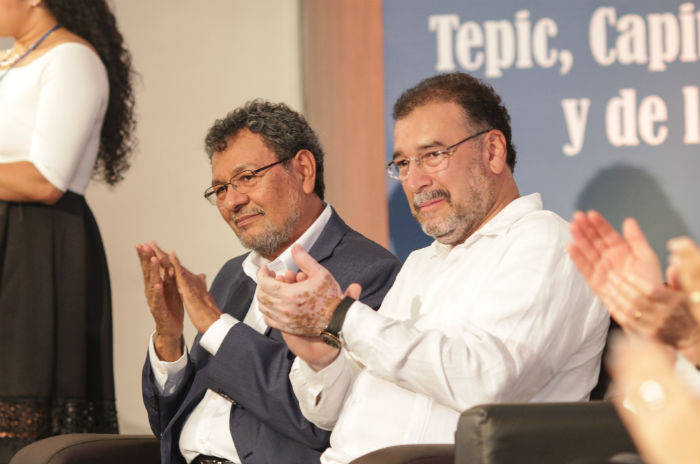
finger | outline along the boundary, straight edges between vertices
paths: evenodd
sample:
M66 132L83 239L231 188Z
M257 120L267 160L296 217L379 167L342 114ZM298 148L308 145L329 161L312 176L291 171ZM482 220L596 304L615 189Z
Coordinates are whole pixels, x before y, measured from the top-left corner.
M186 306L188 312L196 310L204 297L203 296L206 291L206 287L202 288L202 278L198 275L193 274L182 265L173 251L168 256L175 274L175 278L177 290Z
M655 253L649 244L637 221L632 218L627 218L623 221L622 228L623 234L627 242L635 255L649 262L655 262L658 266L658 259Z
M280 289L278 286L279 282L275 280L269 280L270 285L266 285L265 283L259 283L254 297L258 300L258 306L262 309L264 308L268 311L278 312L276 308L282 307L286 299L284 297L280 297Z
M303 272L298 272L296 275L296 280L297 282L301 282L307 279L308 279L308 275Z
M152 289L155 284L162 284L162 281L160 273L160 268L158 260L155 256L152 256L149 261L148 267L147 278L146 276L148 286Z
M611 296L615 310L625 312L627 329L653 337L658 336L659 324L663 323L665 310L669 296L669 291L666 287L649 285L647 281L631 275L626 278L614 273L609 279L618 293L613 292Z
M164 313L163 309L165 309L165 302L164 293L162 284L155 284L151 289L151 291L148 295L147 302L148 300L149 307L154 317L161 318L163 317Z
M610 298L606 298L604 304L610 315L618 324L622 329L625 333L636 332L636 329L634 329L634 319L631 317Z
M281 279L273 272L262 268L266 267L264 266L259 269L257 276L258 284L258 294L263 293L270 297L286 299L284 298L292 298L293 291L292 286L295 282L295 280L288 282L285 277L285 274L281 275Z
M293 270L288 270L283 273L284 274L279 274L276 276L276 280L281 282L292 283L296 281L296 274Z
M594 245L594 240L596 239L596 235L595 231L587 217L584 213L579 211L574 214L573 222L570 225L570 231L572 236L573 242L586 260L592 263L599 261L601 257L600 254Z
M164 251L157 245L155 241L152 241L149 243L155 254L161 262L162 265L167 266L170 264L168 254Z
M284 327L279 321L270 315L266 314L263 316L265 323L268 327L282 331Z
M638 329L643 315L642 308L639 307L639 292L635 287L631 285L618 274L611 271L609 274L608 283L606 286L606 295L605 302L611 311L616 313L619 318L619 313L625 313L622 318L629 329L634 326ZM616 318L619 324L621 322Z
M159 266L157 258L154 255L149 262L148 274L145 287L146 296L152 311L156 310L162 307L164 300L163 283L160 276L159 270Z
M151 241L149 244L155 256L157 256L160 261L163 271L164 276L169 279L175 279L175 272L171 265L169 255L157 245L155 241Z
M568 247L570 257L579 271L595 294L600 298L604 297L605 287L608 277L608 273L612 268L610 264L607 260L601 258L594 262L589 261L576 243L571 243Z
M700 249L689 237L680 237L670 240L668 243L669 250L671 251L670 260L671 265L677 270L677 279L678 285L684 291L692 296L693 300L696 301L700 295Z
M666 281L670 287L676 290L682 290L681 283L679 277L679 272L677 267L673 265L669 265L666 270Z
M700 255L700 248L690 237L684 236L668 239L667 246L672 253L687 252L690 254Z
M362 289L361 285L357 283L354 283L349 285L345 291L344 296L348 296L356 300L359 300L361 295Z
M258 306L259 310L264 317L267 325L274 328L279 329L283 326L282 321L283 315L275 309L274 303L273 299L266 295L259 292L257 296L258 302Z
M168 254L168 259L174 270L178 288L178 289L182 295L182 289L191 287L189 281L188 283L187 274L188 272L181 264L175 253L171 251L169 255Z
M568 244L567 249L572 260L579 271L587 280L593 273L594 267L576 242Z
M614 271L608 272L609 288L613 292L627 300L630 301L638 297L641 293L640 289L631 283L629 279Z
M141 244L142 243L139 243L135 245L135 247L139 253L147 253L151 251L152 251L149 245L145 243Z
M169 253L169 259L172 264L172 267L175 271L175 275L177 280L178 286L183 285L190 289L194 289L201 284L206 288L206 278L205 274L200 274L196 275L183 266L173 251Z
M135 247L138 257L143 261L144 251L141 244L136 244Z
M592 226L596 231L597 239L595 243L598 249L606 249L618 246L625 245L624 239L610 224L600 213L594 210L590 210L587 215L588 218Z
M171 251L168 256L168 260L173 266L176 270L176 271L181 270L182 270L182 266L174 251Z
M598 245L602 240L595 226L587 214L575 214L575 223L577 226L578 232L583 236L578 238L589 248L593 251L599 254L599 250L600 246Z
M650 297L654 292L654 291L657 286L651 283L647 280L631 272L625 279L628 284L633 287L646 297Z
M150 247L146 245L138 244L136 246L136 250L142 265L147 267L151 257L155 255L154 254Z
M292 256L295 262L301 271L310 276L315 274L327 272L325 268L321 265L303 249L302 245L296 244L292 248Z

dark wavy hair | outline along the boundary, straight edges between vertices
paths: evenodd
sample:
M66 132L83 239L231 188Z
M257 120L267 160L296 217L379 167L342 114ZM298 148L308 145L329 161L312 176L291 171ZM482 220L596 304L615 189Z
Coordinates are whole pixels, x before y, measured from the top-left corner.
M314 192L322 201L324 198L325 186L323 178L323 164L324 154L317 136L302 115L296 112L283 103L272 103L259 99L248 101L245 105L227 114L225 118L216 120L205 137L205 148L210 160L214 153L224 151L227 146L227 140L243 129L247 129L263 138L265 145L276 154L278 160L291 156L303 149L309 150L313 154L316 164L316 175Z
M129 156L135 145L134 132L135 123L134 114L134 95L132 87L133 72L130 53L125 47L123 38L117 27L114 15L105 0L43 0L43 3L58 22L64 27L89 42L96 50L106 68L109 82L109 101L101 133L100 144L93 176L113 186L123 179L123 173L130 167Z
M513 173L516 162L516 149L512 142L512 138L509 114L500 97L489 84L465 73L457 72L437 75L423 80L415 86L403 92L394 105L393 110L393 117L396 121L406 116L416 108L432 102L454 102L461 106L465 114L468 124L473 125L475 130L491 128L500 130L506 138L507 152L507 163Z

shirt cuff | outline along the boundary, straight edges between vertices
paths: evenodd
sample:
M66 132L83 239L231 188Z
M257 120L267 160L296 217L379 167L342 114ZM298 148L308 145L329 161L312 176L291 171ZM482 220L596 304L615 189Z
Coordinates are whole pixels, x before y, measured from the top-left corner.
M229 331L233 326L239 322L236 318L226 313L222 313L219 319L212 324L203 334L199 342L202 347L208 351L211 355L215 355Z
M173 362L168 362L160 360L157 355L154 342L155 338L155 330L151 335L148 349L149 355L149 360L159 394L166 396L173 394L183 379L188 358L187 348L183 339L182 344L182 356L177 360Z
M344 369L346 361L342 349L336 359L320 371L314 371L301 357L296 357L292 365L289 376L292 384L301 387L300 389L310 405L316 404L320 393L324 390L324 386L330 386L334 384L336 379L341 375Z

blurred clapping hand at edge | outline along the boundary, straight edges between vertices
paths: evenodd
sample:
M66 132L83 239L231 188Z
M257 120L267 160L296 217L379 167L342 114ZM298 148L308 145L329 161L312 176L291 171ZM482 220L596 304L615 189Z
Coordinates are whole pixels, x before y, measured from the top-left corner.
M569 252L574 262L592 289L608 309L611 315L626 333L640 334L672 347L680 352L694 364L700 362L700 294L700 250L689 238L685 237L670 240L671 262L666 272L667 284L664 284L660 263L636 221L630 218L624 221L621 236L597 211L575 212L571 227L573 241L569 246Z
M622 420L646 462L657 464L695 464L700 462L700 447L697 442L700 435L700 398L688 389L687 385L675 375L673 359L669 358L667 348L659 343L640 336L618 337L613 340L611 353L607 365L619 393L612 400Z
M569 247L569 254L591 288L601 300L627 336L619 335L612 340L612 351L606 363L618 392L612 399L625 425L645 460L650 463L672 464L700 462L700 448L696 442L700 432L700 392L690 389L699 390L700 376L697 367L700 362L700 248L688 237L673 238L667 242L671 255L664 285L660 263L636 221L630 217L623 222L621 235L596 211L576 212L570 225L573 241ZM685 379L680 378L682 362L675 357L676 350L695 365Z

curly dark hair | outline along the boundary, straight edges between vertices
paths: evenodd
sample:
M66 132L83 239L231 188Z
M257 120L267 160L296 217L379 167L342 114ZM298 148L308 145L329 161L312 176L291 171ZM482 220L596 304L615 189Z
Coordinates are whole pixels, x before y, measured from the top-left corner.
M74 0L42 0L44 4L59 24L87 41L94 47L106 68L109 82L109 100L103 125L101 131L101 139L93 176L113 186L123 179L123 173L130 167L129 156L135 145L134 132L135 123L134 112L134 95L132 87L133 72L130 53L125 47L123 38L117 27L116 20L109 6L105 0L78 1Z
M224 151L227 146L227 140L243 129L247 129L263 138L266 146L276 154L278 160L291 156L303 149L309 150L313 154L316 164L316 175L314 192L322 201L324 198L325 186L323 178L323 166L324 154L317 136L302 115L296 112L283 103L273 103L259 99L248 101L245 105L227 114L225 118L216 120L205 137L205 148L210 160L214 153Z
M507 150L507 163L513 173L516 162L516 149L512 142L512 138L509 114L500 97L489 84L465 73L456 72L447 74L441 74L425 79L413 87L403 92L394 105L393 110L393 119L398 120L406 116L416 108L432 102L454 102L460 105L464 111L467 122L475 125L474 129L484 129L491 128L500 130L506 138Z

